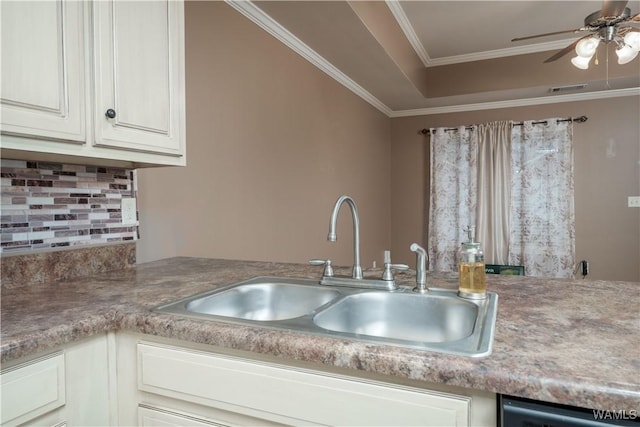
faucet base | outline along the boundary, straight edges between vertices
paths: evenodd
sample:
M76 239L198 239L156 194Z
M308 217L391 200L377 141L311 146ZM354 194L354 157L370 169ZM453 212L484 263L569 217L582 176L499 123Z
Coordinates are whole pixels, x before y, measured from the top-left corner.
M323 276L319 283L322 285L341 286L357 288L374 289L381 289L389 291L393 291L399 289L399 287L394 280L389 281L385 280L371 279L359 279L347 277L337 277L335 276L331 277Z
M363 279L363 274L362 269L360 265L354 265L352 273L352 278L360 280Z

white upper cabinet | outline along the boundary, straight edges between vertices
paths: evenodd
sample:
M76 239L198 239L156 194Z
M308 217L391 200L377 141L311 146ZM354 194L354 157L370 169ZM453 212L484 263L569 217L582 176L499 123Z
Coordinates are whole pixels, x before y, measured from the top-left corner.
M82 162L106 160L126 163L134 166L157 165L185 165L184 5L182 1L168 0L134 1L102 0L90 2L66 1L4 1L0 2L2 9L2 156L39 159L44 155L53 160Z
M2 132L7 133L57 139L83 143L85 139L85 97L83 8L81 2L43 1L2 1L0 5L1 11L1 98Z
M98 1L93 5L95 89L95 144L137 150L181 155L181 144L180 125L184 107L182 103L180 78L183 72L180 65L185 62L181 58L184 42L181 27L182 16L180 3L173 1Z

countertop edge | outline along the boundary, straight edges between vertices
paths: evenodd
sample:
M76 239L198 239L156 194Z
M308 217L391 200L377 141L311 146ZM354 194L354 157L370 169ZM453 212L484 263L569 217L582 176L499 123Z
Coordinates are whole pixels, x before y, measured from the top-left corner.
M123 331L219 347L281 358L284 366L288 360L312 363L320 370L325 366L406 379L422 382L429 382L576 406L593 409L616 410L623 408L640 409L640 392L605 387L589 384L534 377L527 378L527 390L523 391L521 377L515 378L506 371L479 372L475 369L453 367L449 355L431 365L417 370L408 366L410 362L397 357L395 352L386 353L384 349L389 346L366 343L337 338L312 336L313 341L326 342L325 351L321 354L304 344L311 338L302 332L274 330L262 327L220 322L189 319L180 319L178 323L173 315L149 312L126 312L114 309L73 322L30 334L18 343L0 344L1 362L6 363L36 354L44 354L55 351L61 347L101 333ZM581 388L580 399L575 401L566 401L567 389ZM363 360L358 356L373 352L373 356ZM464 361L481 360L463 357ZM413 351L406 349L408 359ZM201 327L203 323L207 325L205 333Z

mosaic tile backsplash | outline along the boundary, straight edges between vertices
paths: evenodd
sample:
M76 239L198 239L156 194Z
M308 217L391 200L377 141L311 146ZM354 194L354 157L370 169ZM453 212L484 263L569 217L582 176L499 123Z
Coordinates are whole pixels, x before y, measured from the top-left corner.
M1 253L5 254L31 251L37 249L75 246L137 240L137 223L123 225L121 213L122 198L136 197L136 186L135 171L121 168L77 165L46 162L1 159Z

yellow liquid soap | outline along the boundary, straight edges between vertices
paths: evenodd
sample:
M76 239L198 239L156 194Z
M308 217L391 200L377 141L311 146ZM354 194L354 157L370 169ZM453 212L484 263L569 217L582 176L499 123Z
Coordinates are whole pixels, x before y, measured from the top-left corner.
M477 262L473 263L459 263L459 292L481 294L486 293L486 279L485 266L484 262Z

